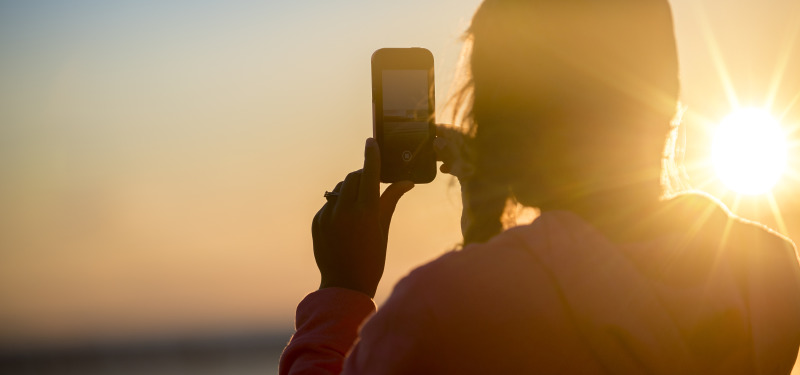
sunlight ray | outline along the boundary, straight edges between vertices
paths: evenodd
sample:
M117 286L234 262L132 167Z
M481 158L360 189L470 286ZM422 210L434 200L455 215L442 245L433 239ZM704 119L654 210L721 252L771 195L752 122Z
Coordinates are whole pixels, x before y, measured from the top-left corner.
M786 171L784 176L796 182L800 182L800 172L793 170L790 168Z
M693 184L693 187L698 190L705 191L706 191L706 188L710 187L715 182L715 178L708 178L695 184ZM719 199L724 198L722 197L718 197Z
M706 173L712 170L713 166L710 160L697 160L690 162L685 162L683 166L689 178L689 182L691 187L698 190L702 190L711 185L717 180L713 173ZM702 176L708 174L708 176L702 179L698 179L698 175Z
M788 236L789 233L781 212L779 207L772 193L768 193L770 194L766 194L766 197L775 220L778 227L779 232L784 235Z
M700 232L703 228L703 225L707 222L710 216L718 209L713 205L706 208L703 212L696 220L694 224L691 228L689 232L690 236L693 236Z
M728 236L729 238L731 228L734 221L735 220L728 220L722 234L722 237L720 243L720 248L724 248L727 244ZM738 197L737 200L738 202Z
M699 215L695 215L692 219L691 225L688 228L679 245L674 247L674 251L670 255L665 261L664 269L667 270L671 268L681 257L681 252L689 248L687 245L697 234L702 232L707 221L716 209L714 206L708 206Z
M800 92L798 92L792 99L784 110L778 118L781 120L783 120L791 110L794 106L800 99Z
M723 252L727 247L727 243L734 221L729 217L726 221L725 226L721 235L720 241L716 251L715 257L712 269L712 272L714 272L718 269L718 265L720 261L724 259L723 256ZM737 194L734 206L738 208L740 196L741 195ZM710 287L707 283L706 287L706 291L708 291Z
M736 214L739 208L741 201L741 194L736 194L734 201L732 205L731 210L732 213Z
M708 135L712 135L716 122L710 118L700 113L692 112L687 110L685 116L687 122L693 124L697 124L701 125L700 128L702 130Z
M739 101L734 88L733 83L723 58L722 53L704 9L698 2L691 2L694 6L695 15L702 30L702 33L707 45L721 82L728 100L732 108L739 108Z
M733 224L734 220L728 220L725 228L722 234L721 242L720 243L720 247L725 246ZM741 200L741 195L736 193L734 201L731 208L730 207L730 212L736 215L737 210L738 211Z
M784 43L784 48L781 49L779 57L777 59L777 64L772 77L765 105L767 109L771 109L777 96L782 81L795 44L797 37L800 32L800 23L795 23L793 29L787 33L786 43ZM792 102L798 100L796 95ZM792 105L788 106L791 108Z

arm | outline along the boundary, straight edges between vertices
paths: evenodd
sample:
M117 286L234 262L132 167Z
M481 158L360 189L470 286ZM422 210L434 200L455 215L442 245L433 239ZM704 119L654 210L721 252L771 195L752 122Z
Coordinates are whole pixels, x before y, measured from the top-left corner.
M338 374L346 360L345 373L387 374L392 373L415 373L435 362L428 360L430 334L434 326L427 311L426 304L419 294L411 291L412 277L399 284L382 310L365 324L359 344L358 329L364 320L376 310L372 298L383 271L390 221L396 205L401 196L414 186L409 182L400 182L390 186L379 195L380 155L376 142L368 140L366 144L364 170L352 173L333 190L338 196L330 199L315 216L312 226L315 258L322 277L319 291L310 294L298 305L295 334L281 356L280 374ZM463 140L459 131L441 128L436 148L440 160L444 161L441 172L463 177L470 172L472 167L462 162Z
M296 374L337 374L341 372L343 363L348 352L356 341L358 328L368 316L375 312L375 303L365 294L342 288L325 288L309 294L297 307L296 320L296 332L281 356L279 375Z
M437 364L436 347L440 348L448 344L438 343L437 326L418 282L419 278L412 274L397 285L391 296L379 312L371 316L375 311L375 304L365 294L342 288L327 288L311 293L297 306L297 331L281 355L279 375L300 374L403 374L432 373Z
M380 154L377 143L368 138L365 149L364 169L350 174L334 188L333 194L326 193L327 201L315 216L312 223L312 234L315 259L321 275L320 290L307 296L297 308L296 333L282 355L279 374L335 374L340 372L347 352L356 340L358 328L365 318L376 310L372 300L384 269L389 226L393 212L400 197L415 185L407 181L392 184L380 195Z

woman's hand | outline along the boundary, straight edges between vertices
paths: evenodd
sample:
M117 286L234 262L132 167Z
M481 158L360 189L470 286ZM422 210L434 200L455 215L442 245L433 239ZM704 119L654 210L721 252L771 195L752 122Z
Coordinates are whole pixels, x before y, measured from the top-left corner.
M320 289L330 287L340 287L358 291L373 297L384 270L389 227L397 203L402 195L414 187L413 183L409 181L398 182L391 185L380 195L380 155L378 144L371 138L366 141L364 166L362 170L352 172L333 189L334 193L317 213L312 221L312 234L315 259L321 274Z
M474 173L473 158L473 154L470 150L467 144L469 140L468 136L460 129L452 127L451 125L437 124L437 136L434 142L434 148L438 160L444 162L440 167L440 172L450 174L458 178L461 188L462 207L461 224L462 234L464 234L471 224L470 216L469 203L466 192L464 188L469 182Z
M474 169L472 163L472 157L467 146L468 136L464 134L462 130L449 125L441 124L436 124L437 136L434 142L434 148L438 161L444 162L440 167L441 172L453 175L461 181L468 179L472 176Z

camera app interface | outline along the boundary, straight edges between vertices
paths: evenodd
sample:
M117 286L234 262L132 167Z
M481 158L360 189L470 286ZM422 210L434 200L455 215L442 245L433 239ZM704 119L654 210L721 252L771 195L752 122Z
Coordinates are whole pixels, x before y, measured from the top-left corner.
M388 159L386 163L405 165L412 162L418 156L429 136L429 117L431 113L429 106L428 70L382 70L383 121L384 153Z

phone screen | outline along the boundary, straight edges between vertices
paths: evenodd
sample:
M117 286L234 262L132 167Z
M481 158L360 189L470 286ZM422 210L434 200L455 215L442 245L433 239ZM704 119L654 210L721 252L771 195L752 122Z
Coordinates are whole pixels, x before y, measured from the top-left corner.
M431 112L429 97L429 70L415 69L383 69L382 74L383 126L384 148L382 154L390 159L382 161L389 166L395 166L409 168L408 163L412 164L430 137L429 123Z

